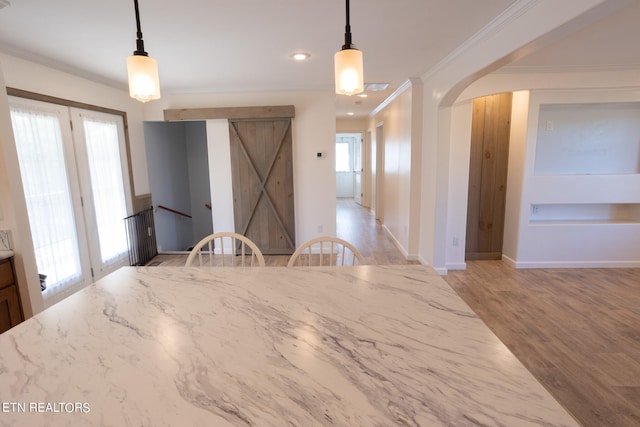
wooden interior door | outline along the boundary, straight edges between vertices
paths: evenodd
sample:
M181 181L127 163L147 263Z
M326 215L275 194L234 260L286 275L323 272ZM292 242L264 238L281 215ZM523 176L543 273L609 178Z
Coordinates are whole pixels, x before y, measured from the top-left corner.
M284 119L252 120L229 120L231 161L234 207L235 231L252 239L264 254L292 254L295 250L295 226L291 118Z
M501 259L504 229L508 157L512 94L504 93L473 100L473 108L470 165L465 259L469 260L490 259Z

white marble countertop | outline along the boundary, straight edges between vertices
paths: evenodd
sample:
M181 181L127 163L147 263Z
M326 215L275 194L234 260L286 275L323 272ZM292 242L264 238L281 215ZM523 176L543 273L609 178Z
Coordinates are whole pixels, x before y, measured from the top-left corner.
M11 250L0 250L0 260L3 260L10 257L14 256L14 252Z
M364 266L341 268L303 268L223 269L167 267L123 268L0 336L0 425L80 426L85 425L133 426L461 426L574 426L578 425L442 279L431 268L420 266Z

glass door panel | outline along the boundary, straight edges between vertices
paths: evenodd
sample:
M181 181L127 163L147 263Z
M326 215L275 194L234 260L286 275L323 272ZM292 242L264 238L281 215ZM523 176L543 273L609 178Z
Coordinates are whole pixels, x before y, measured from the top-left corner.
M86 281L83 265L87 266L86 248L83 244L84 235L79 236L83 231L82 213L73 202L80 199L77 178L68 172L75 161L69 127L68 108L31 101L11 99L11 117L21 173L38 272L46 276L47 290L44 298L61 293L67 294L85 285Z
M72 109L73 122L79 124L74 127L74 139L78 156L81 160L78 165L78 169L82 190L86 200L84 205L89 241L89 246L95 280L122 266L127 265L128 259L128 248L125 227L123 219L127 216L128 184L128 174L124 173L123 165L126 161L124 145L124 126L120 116L89 111Z

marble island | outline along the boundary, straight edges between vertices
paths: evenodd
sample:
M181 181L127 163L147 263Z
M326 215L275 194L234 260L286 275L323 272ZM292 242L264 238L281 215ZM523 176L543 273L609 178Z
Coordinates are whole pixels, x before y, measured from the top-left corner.
M241 269L157 267L123 268L59 303L0 336L0 425L214 426L574 426L578 425L457 295L431 268L415 266L365 266L342 268L285 268Z

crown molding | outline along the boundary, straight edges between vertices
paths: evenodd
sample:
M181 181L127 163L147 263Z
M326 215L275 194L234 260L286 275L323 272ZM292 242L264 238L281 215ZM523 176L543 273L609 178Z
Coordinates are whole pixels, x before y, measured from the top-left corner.
M499 33L510 23L525 14L534 7L540 3L540 0L518 0L476 33L451 52L446 57L421 76L422 81L424 81L443 69L449 64L453 62L464 53L483 41L488 39Z
M411 87L422 84L422 80L419 78L410 78L401 85L394 91L381 103L369 114L370 119L380 112L385 108L395 99L401 94Z
M117 89L128 90L127 84L84 70L70 66L66 64L47 57L35 54L16 47L12 45L0 42L0 54L5 54L23 60L35 63L36 64L72 75Z
M566 73L592 73L613 72L636 71L640 70L640 63L636 64L632 64L590 65L542 65L520 66L515 65L511 66L505 66L492 72L492 74L543 74Z

